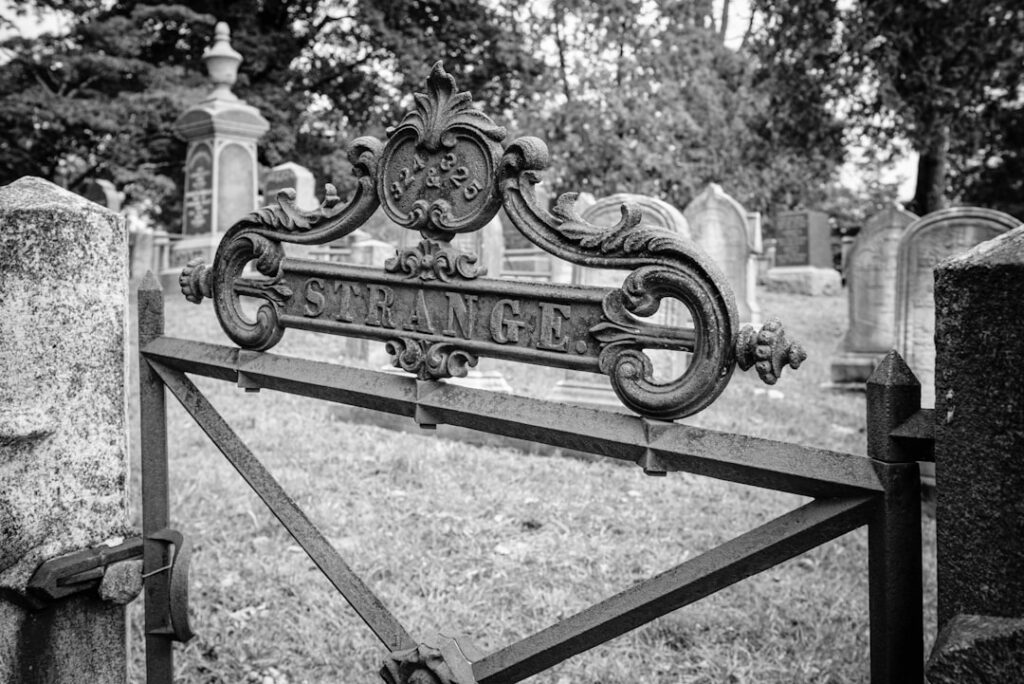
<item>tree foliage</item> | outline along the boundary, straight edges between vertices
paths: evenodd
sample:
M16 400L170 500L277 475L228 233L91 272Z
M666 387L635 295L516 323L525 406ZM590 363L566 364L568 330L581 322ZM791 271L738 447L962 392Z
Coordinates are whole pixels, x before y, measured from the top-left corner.
M260 144L260 162L269 166L292 160L311 167L322 178L345 182L344 143L352 135L383 132L384 126L396 122L407 90L423 81L432 61L443 56L460 79L499 108L509 108L515 96L535 82L534 60L517 48L516 30L482 2L386 2L382 1L293 3L287 1L203 2L171 4L136 2L23 2L14 4L18 11L54 10L65 12L71 26L67 33L5 39L0 48L6 63L0 75L0 183L26 175L39 175L72 187L87 177L109 178L126 192L128 202L148 202L162 210L160 220L174 230L180 210L184 145L172 132L173 120L208 92L201 56L217 19L230 23L233 46L244 56L235 90L271 122L271 128Z
M531 116L521 115L521 125L539 128L555 150L552 182L557 190L588 190L598 195L627 191L649 193L682 207L709 182L718 182L751 210L770 211L775 205L792 206L812 203L824 195L824 188L843 156L842 130L825 106L828 95L805 88L808 98L818 97L813 103L785 108L778 95L779 61L770 41L756 44L746 35L739 50L723 44L728 14L715 14L715 2L617 0L611 1L564 0L551 3L546 14L532 19L538 48L550 44L548 64L555 81L548 97L552 102ZM800 117L815 117L813 132Z
M1004 0L916 0L894 3L877 0L858 0L847 16L846 53L853 71L867 79L855 84L850 97L858 106L857 117L882 145L893 134L908 138L919 155L918 179L912 209L922 214L943 207L955 176L972 172L971 158L998 139L1011 142L1002 135L1007 111L1018 107L1024 58L1024 6ZM952 184L954 188L968 189L976 182L963 177ZM983 168L975 166L974 172L983 172Z
M260 144L260 163L300 162L323 179L344 184L344 144L357 134L381 134L398 121L437 59L491 112L518 133L542 136L549 144L554 165L548 181L556 192L584 189L601 195L624 190L649 193L682 207L708 182L718 182L753 211L854 201L836 191L837 172L850 140L866 133L883 154L900 135L922 153L922 164L947 164L953 196L998 203L1020 188L1020 74L1024 11L1004 0L882 2L878 0L755 0L749 25L730 23L729 3L706 0L557 0L517 3L482 0L322 0L304 3L281 0L160 3L88 0L18 0L15 11L56 10L68 18L69 30L58 35L7 39L0 47L0 183L31 173L73 184L87 175L112 179L134 201L149 200L163 209L162 220L173 229L181 191L184 145L171 134L171 122L209 90L200 58L217 19L230 23L233 44L245 57L235 91L262 111L273 127ZM936 198L919 189L919 210ZM923 172L921 188L938 186ZM725 41L730 34L744 34L739 43Z

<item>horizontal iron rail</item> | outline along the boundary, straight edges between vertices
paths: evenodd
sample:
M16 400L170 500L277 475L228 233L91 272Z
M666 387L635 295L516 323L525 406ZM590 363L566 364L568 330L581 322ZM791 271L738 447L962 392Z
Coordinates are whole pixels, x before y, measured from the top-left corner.
M182 372L165 366L151 359L149 363L166 386L299 544L385 646L392 651L416 647L416 643L403 627L376 596L349 567L319 529L311 522L270 473L238 437L201 392Z
M474 677L480 684L513 684L648 622L785 561L868 523L879 497L868 496L845 499L816 500L770 521L666 572L636 585L617 595L473 663Z
M141 350L148 359L179 371L237 382L242 374L247 387L256 386L415 418L421 424L448 424L636 462L650 470L679 471L814 497L839 497L884 491L872 461L865 457L753 437L719 432L673 423L646 420L639 417L421 380L410 377L266 353L241 352L235 348L160 336Z

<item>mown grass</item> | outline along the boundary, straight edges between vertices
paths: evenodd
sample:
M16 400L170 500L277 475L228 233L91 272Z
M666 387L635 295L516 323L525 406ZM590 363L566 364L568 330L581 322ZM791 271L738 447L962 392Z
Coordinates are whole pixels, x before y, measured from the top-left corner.
M635 466L606 461L552 458L440 440L429 433L402 433L335 421L329 404L270 392L247 394L229 384L195 380L296 500L417 639L435 632L467 638L485 652L504 646L799 505L802 498L688 475L648 478ZM179 406L168 401L173 523L194 540L190 611L196 638L176 652L176 679L185 682L374 682L384 649ZM723 682L868 682L867 544L865 530L859 530L575 658L528 681L553 684ZM829 357L845 326L845 299L760 294L763 310L781 316L788 330L808 347L809 360L770 391L753 376L738 373L718 403L689 422L711 428L864 454L864 395L824 389ZM194 308L170 292L167 305L167 334L227 344L208 303ZM342 341L289 330L275 352L337 361ZM557 372L509 364L500 366L514 387L540 395L560 377ZM934 630L934 524L924 520L926 642ZM133 606L134 681L142 681L140 610Z

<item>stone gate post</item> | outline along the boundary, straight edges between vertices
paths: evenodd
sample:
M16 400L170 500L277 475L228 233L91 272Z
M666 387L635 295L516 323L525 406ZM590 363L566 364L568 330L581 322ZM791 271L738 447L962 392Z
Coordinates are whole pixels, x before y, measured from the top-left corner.
M959 682L1024 682L1024 380L1024 298L1024 225L981 244L965 254L945 260L935 269L936 339L936 379L935 446L937 494L938 613L939 635L929 663L928 678L932 684Z
M21 683L122 682L126 680L126 635L124 603L136 595L141 583L141 562L127 559L74 578L89 591L47 600L30 581L42 562L122 541L126 535L128 462L127 454L126 356L128 301L128 248L125 221L114 213L43 180L26 177L0 189L0 681Z

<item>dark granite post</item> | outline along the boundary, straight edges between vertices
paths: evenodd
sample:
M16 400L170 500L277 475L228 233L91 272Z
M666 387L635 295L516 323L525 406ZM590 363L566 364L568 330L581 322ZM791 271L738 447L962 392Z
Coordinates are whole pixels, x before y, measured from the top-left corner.
M1018 227L963 254L943 261L935 270L936 331L936 444L938 567L938 614L940 634L929 665L930 682L1024 681L1024 586L1024 304L1024 227Z

